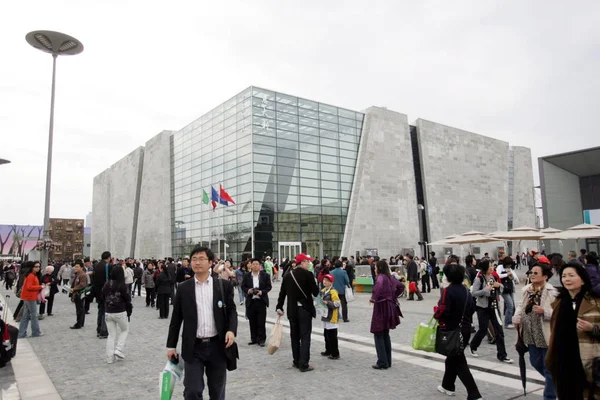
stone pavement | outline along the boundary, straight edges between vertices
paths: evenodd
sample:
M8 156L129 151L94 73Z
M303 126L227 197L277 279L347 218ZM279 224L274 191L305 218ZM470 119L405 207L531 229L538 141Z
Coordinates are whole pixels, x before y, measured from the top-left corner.
M239 319L238 341L241 357L238 370L228 373L227 398L234 399L240 398L265 400L286 398L313 399L318 395L336 399L370 399L385 396L411 395L421 399L442 399L446 397L435 390L443 374L443 358L431 353L411 352L409 347L417 324L431 316L436 294L426 294L423 302L400 301L405 316L400 327L392 332L394 367L386 371L378 371L371 368L376 359L372 336L369 332L371 311L368 294L357 294L357 299L349 305L351 322L340 324L340 343L341 359L336 361L325 359L319 354L324 348L320 324L315 321L311 354L311 362L316 371L302 374L291 367L292 361L289 336L285 333L282 348L272 356L267 355L266 348L246 345L249 339L248 324L241 315ZM104 362L105 340L97 339L95 334L96 308L94 304L86 318L86 327L80 330L69 330L75 319L75 309L67 296L59 293L55 299L54 317L46 317L40 324L46 336L23 340L31 345L56 388L62 399L124 399L132 397L147 399L158 397L158 378L167 359L165 345L169 320L158 320L158 311L145 307L145 299L134 297L134 308L125 350L126 360L109 365ZM513 399L522 396L519 382L514 376L516 366L507 366L495 360L495 347L484 344L480 349L481 359L468 359L489 367L472 371L484 399ZM274 307L279 290L279 283L275 283L272 291L267 330L270 331L275 315ZM513 332L507 332L507 346L510 356L515 358ZM536 392L527 397L538 398L540 385L531 381L527 389ZM466 393L461 383L457 382L457 396L465 398ZM536 371L530 369L527 376L542 381ZM182 384L176 388L174 399L181 399ZM237 309L243 316L243 306ZM509 377L496 374L506 372Z

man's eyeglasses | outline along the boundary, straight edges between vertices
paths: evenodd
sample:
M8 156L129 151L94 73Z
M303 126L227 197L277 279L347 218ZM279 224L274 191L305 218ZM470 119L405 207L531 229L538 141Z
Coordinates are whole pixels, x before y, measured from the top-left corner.
M536 271L533 271L532 270L531 275L541 275L541 273Z
M191 261L196 262L208 261L208 258L204 257L192 257Z

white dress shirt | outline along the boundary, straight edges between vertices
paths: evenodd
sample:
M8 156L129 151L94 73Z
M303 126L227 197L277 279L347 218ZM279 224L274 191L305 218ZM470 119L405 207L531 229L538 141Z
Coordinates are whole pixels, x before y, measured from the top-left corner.
M253 287L254 288L259 288L259 276L260 272L255 275L252 271ZM261 298L257 295L253 295L252 299L258 299Z
M216 336L218 333L215 322L213 311L213 278L209 275L208 279L202 284L194 275L195 287L195 296L197 311L197 318L198 320L196 336L198 338L208 338Z

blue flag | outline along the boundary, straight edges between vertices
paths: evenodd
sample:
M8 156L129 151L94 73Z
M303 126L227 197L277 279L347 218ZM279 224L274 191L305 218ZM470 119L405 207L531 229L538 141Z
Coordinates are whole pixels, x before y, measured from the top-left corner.
M228 202L220 197L219 193L211 186L211 199L214 203L213 204L213 208L217 207L216 206L216 203L220 203L220 204L228 206Z

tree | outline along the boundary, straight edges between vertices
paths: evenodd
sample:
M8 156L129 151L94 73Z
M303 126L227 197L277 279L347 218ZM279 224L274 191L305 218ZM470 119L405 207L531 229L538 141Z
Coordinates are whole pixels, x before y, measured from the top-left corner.
M8 241L11 236L11 234L13 231L13 227L11 227L9 231L7 233L4 239L2 239L2 235L0 231L0 255L3 254L4 254L4 248Z

